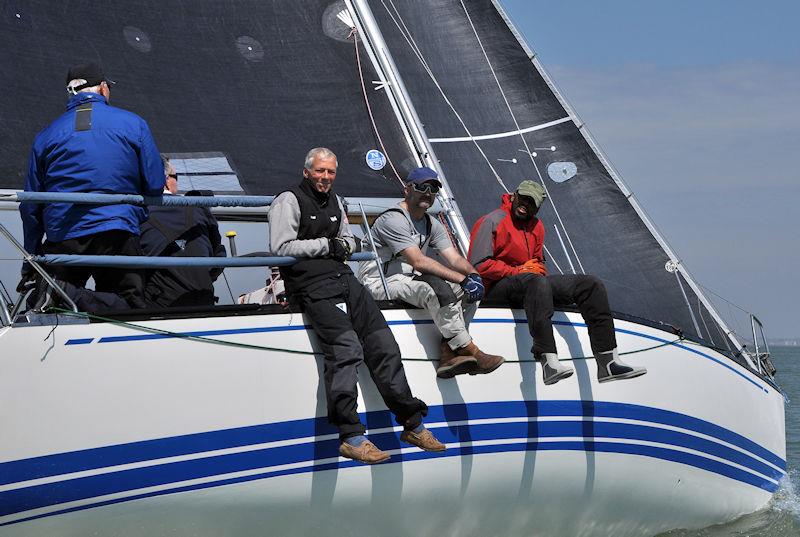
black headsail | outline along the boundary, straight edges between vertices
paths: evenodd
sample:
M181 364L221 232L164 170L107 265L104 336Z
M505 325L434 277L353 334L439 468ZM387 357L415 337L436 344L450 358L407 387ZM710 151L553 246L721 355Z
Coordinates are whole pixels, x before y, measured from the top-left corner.
M24 185L29 149L36 133L63 111L67 97L64 78L69 65L86 61L100 61L115 84L111 102L146 118L162 152L178 155L187 178L202 186L220 191L243 191L248 194L274 194L297 183L305 152L313 146L328 146L338 154L342 180L338 189L343 195L398 197L400 184L389 166L376 172L364 161L368 150L380 149L365 105L353 43L343 1L307 0L266 1L262 0L149 0L58 3L46 0L8 0L0 7L0 62L5 79L0 108L0 189L19 189ZM379 79L362 46L360 53L374 120L383 126L381 138L401 176L415 164L415 156L398 125L384 91L374 91L372 81Z
M369 7L417 113L468 227L480 216L498 207L500 196L526 178L543 182L550 196L540 215L546 223L546 246L552 271L596 274L607 284L613 310L673 325L689 336L731 348L725 331L678 268L665 243L650 226L626 188L585 132L582 123L563 101L532 54L505 17L499 5L491 0L442 0L423 4L393 0L364 0L355 4Z

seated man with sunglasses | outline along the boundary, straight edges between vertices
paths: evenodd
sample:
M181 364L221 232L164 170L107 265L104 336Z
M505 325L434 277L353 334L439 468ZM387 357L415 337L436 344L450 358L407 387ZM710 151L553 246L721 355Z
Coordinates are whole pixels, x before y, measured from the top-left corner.
M455 249L443 224L425 211L433 205L441 185L436 172L426 166L411 171L407 178L403 201L378 216L372 227L372 233L385 276L389 295L387 296L375 261L360 262L359 278L376 299L397 299L428 310L442 336L440 361L436 375L441 378L450 378L463 373L478 374L493 372L505 361L503 357L484 353L473 342L467 327L477 308L477 303L483 296L484 286L475 268ZM437 250L443 264L427 255L429 248ZM370 244L364 239L364 250L370 250Z

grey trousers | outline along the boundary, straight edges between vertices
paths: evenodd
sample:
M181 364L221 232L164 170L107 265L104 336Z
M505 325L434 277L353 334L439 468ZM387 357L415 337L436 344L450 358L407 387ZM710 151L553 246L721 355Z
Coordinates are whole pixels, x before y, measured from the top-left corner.
M453 351L470 343L472 339L468 332L468 326L477 309L477 303L468 304L463 301L464 293L460 285L430 275L418 276L403 274L396 274L386 278L390 297L387 297L380 278L365 278L364 285L377 300L401 300L417 307L425 308L430 314L435 325Z

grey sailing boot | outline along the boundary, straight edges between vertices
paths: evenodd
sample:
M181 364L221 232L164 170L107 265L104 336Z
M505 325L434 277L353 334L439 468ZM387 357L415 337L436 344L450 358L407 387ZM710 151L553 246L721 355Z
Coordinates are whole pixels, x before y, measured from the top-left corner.
M550 385L569 377L575 372L572 368L565 366L560 362L556 353L543 353L535 356L542 366L543 376L543 381L545 385Z
M599 353L595 356L598 370L598 381L601 383L638 377L647 373L646 368L627 365L619 358L617 349L616 348L607 352Z

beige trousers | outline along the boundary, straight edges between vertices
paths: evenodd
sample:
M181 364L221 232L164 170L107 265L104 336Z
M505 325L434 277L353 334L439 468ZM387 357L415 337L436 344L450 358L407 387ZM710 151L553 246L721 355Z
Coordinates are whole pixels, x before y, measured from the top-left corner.
M470 343L472 339L468 332L468 326L477 309L477 303L471 304L464 303L464 293L460 285L450 282L443 282L452 289L456 298L455 302L449 304L441 305L438 297L433 288L425 282L413 279L412 275L396 274L386 278L390 297L387 297L380 278L367 278L362 282L376 300L401 300L417 307L425 308L430 314L435 325L453 351Z

